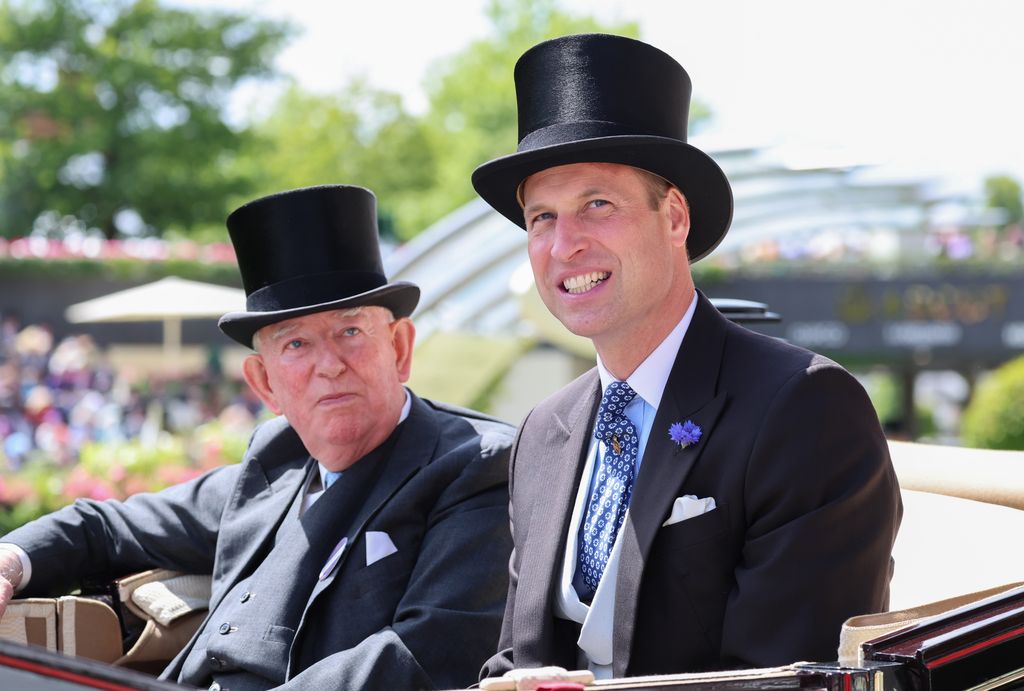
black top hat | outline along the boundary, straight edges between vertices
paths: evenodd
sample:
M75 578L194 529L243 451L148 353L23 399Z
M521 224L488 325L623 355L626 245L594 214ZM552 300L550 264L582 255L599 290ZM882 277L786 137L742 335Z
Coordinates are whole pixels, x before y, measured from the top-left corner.
M524 53L514 67L519 117L519 143L517 152L485 163L473 171L472 182L480 196L503 215L525 229L525 221L517 197L518 187L529 175L548 168L572 163L599 162L626 164L655 173L680 188L690 204L691 227L687 245L691 262L703 257L718 245L729 227L732 215L732 191L725 175L711 158L686 142L691 83L687 73L671 56L643 42L614 35L584 34L558 38L538 44Z
M237 342L251 347L253 334L262 327L295 317L322 311L367 305L388 307L397 318L410 315L418 302L420 291L416 285L406 282L387 283L379 245L375 197L369 190L358 186L333 185L297 189L261 198L243 205L228 216L227 225L236 253L246 295L246 311L227 313L217 322L220 329Z

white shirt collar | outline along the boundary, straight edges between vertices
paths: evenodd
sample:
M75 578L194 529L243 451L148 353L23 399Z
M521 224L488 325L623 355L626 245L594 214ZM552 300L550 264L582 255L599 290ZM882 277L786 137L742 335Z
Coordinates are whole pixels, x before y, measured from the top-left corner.
M635 370L626 380L630 387L648 404L656 410L659 406L670 373L682 342L694 314L697 302L697 296L695 292L690 304L681 319L669 334ZM603 391L616 379L605 367L598 355L597 366Z

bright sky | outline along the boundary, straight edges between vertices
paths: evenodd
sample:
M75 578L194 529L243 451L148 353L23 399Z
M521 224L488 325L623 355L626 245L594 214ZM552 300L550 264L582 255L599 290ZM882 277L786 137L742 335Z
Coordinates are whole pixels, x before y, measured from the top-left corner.
M1024 182L1024 101L1021 29L1024 25L1024 1L1006 0L563 0L564 7L608 20L637 20L642 38L671 54L688 70L694 85L694 96L712 106L715 128L693 142L705 148L753 145L781 146L794 163L862 162L883 164L886 173L940 178L950 188L978 191L985 175L1006 171ZM177 4L242 8L270 16L289 18L305 30L281 56L279 66L313 91L335 90L356 74L365 76L374 86L403 93L410 109L423 109L422 82L432 60L454 53L490 29L483 13L486 0L331 2L327 0L176 0Z

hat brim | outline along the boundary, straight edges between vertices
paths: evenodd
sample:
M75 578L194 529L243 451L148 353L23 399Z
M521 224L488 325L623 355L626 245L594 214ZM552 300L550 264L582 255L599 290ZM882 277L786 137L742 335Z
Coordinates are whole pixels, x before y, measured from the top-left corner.
M381 306L389 309L396 318L408 317L412 314L420 298L420 288L413 283L402 281L398 281L355 295L336 300L300 307L274 311L249 312L245 311L227 313L219 319L218 326L223 333L244 346L253 347L253 335L260 329L271 324L318 312L362 306Z
M525 221L516 193L520 184L532 174L553 167L577 163L614 163L627 165L652 172L677 186L688 200L691 219L687 248L691 263L697 261L711 252L723 239L732 221L733 199L730 185L722 169L705 152L677 139L646 135L621 135L578 140L519 152L490 161L478 167L472 175L472 182L479 195L501 214L525 230Z

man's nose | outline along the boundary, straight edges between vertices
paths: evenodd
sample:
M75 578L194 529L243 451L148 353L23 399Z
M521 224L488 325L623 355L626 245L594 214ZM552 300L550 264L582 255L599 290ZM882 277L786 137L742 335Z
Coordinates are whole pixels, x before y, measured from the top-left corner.
M317 369L319 374L330 377L338 376L344 372L347 368L343 350L340 345L330 339L326 339L319 351L317 359Z
M586 244L586 238L583 224L572 214L558 216L555 221L554 234L551 249L551 256L558 261L566 262L571 260L575 254L582 250Z

